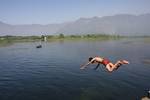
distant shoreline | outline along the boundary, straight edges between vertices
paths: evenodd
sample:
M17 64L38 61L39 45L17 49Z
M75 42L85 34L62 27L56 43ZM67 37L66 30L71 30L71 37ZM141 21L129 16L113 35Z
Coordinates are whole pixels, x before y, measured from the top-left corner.
M12 36L8 35L4 36L0 36L0 43L11 42L29 42L44 41L50 41L65 40L117 40L123 38L149 38L150 40L150 36L127 36L115 35L99 34L95 34L79 35L68 35L61 34L57 35L50 35L34 36Z

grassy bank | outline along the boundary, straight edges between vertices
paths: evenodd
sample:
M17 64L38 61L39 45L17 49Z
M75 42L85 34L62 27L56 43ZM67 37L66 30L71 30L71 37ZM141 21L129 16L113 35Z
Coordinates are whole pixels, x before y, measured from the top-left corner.
M68 40L72 40L76 41L81 40L118 40L124 38L143 38L148 41L150 41L150 36L137 36L139 37L135 36L131 36L133 37L129 36L131 37L125 36L113 35L99 34L95 34L79 35L68 35L60 34L58 35L47 35L43 36L45 35L41 36L0 36L0 44L14 43L19 42L30 42L43 41L45 40L49 42L54 41Z
M114 35L109 35L101 34L103 35L95 34L79 35L68 35L61 34L57 35L53 35L39 36L0 36L0 43L5 42L25 42L40 41L40 40L44 41L44 38L45 36L47 41L60 40L72 40L87 39L92 39L90 40L94 39L92 40L97 39L103 39L101 40L110 39L117 39L122 38L122 36Z

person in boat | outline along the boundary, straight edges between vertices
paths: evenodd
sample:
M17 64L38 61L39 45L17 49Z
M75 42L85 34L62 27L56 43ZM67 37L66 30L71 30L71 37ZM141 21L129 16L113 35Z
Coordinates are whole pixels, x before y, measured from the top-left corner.
M112 62L111 63L109 59L100 57L93 57L95 58L91 57L89 58L89 62L83 65L82 65L80 69L84 69L90 64L95 64L96 62L97 65L94 69L96 70L99 66L101 64L103 64L109 72L111 72L118 69L121 65L125 64L129 64L130 63L126 60L118 60L114 65Z
M38 46L35 47L37 48L42 48L42 45L38 45Z

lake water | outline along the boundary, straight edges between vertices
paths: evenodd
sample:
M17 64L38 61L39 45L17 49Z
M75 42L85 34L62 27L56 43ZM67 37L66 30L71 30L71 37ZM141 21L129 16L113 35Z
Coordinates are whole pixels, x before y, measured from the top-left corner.
M150 90L150 64L146 63L142 63L144 59L150 59L150 42L145 42L140 39L137 40L129 39L127 40L121 40L99 41L62 41L56 42L42 43L43 47L39 49L36 48L37 42L27 43L17 43L7 46L0 47L0 100L140 100L141 97L145 95L148 90ZM120 59L125 59L130 61L130 64L121 66L118 70L112 73L108 73L105 68L102 66L96 70L92 69L97 65L90 65L86 70L80 70L80 65L87 62L89 56L100 56L109 58L113 62L114 62Z

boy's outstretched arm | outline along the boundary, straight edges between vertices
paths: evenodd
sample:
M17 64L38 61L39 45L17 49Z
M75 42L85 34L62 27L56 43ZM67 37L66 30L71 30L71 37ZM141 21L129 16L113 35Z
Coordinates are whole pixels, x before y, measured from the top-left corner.
M81 65L80 69L83 69L88 66L91 62L88 62L88 63Z
M94 57L91 61L83 65L82 64L80 69L83 69L90 64L96 59Z

